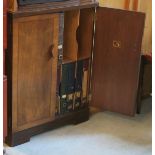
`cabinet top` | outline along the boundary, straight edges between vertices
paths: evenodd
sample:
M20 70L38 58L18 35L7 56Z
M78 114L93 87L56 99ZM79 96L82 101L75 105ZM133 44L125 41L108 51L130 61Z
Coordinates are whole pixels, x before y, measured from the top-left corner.
M66 11L76 9L89 8L98 6L98 2L95 0L66 0L68 1L57 2L53 2L41 4L35 4L22 6L18 6L16 11L10 11L14 18L22 17L27 16L29 16L43 14L53 13Z

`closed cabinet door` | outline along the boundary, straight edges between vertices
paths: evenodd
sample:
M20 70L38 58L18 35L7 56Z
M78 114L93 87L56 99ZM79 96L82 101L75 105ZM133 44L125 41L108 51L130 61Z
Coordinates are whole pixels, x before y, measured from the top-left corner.
M138 84L140 67L141 47L142 38L143 34L144 24L145 15L141 13L115 9L105 8L97 8L95 36L94 53L93 63L93 67L92 98L92 105L96 106L103 109L128 115L134 115L136 108L136 103Z
M13 132L22 130L51 121L55 118L56 91L57 59L58 30L58 18L59 20L57 13L52 15L43 15L27 17L18 18L14 19L13 26L13 46L12 81L12 122Z

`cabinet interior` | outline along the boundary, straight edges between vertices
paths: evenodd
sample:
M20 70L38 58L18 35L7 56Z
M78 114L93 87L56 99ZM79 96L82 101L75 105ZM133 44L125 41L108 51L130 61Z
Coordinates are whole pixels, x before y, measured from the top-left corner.
M94 9L88 8L90 9L86 9L67 11L63 13L63 36L62 34L63 42L62 40L63 47L61 52L62 54L61 60L62 58L62 60L60 64L58 76L59 81L58 82L59 94L58 98L59 102L56 106L56 113L61 114L62 105L65 101L68 104L72 103L73 107L72 108L73 111L77 109L80 109L86 106L88 102L88 93L90 74L90 61L92 49L93 33L93 24L94 26L93 19ZM73 89L72 91L72 87L74 87Z
M76 35L77 29L79 25L79 16L80 12L79 10L76 10L72 11L66 11L64 14L64 30L63 47L63 61L66 63L72 61L76 61L77 59L78 43L77 45Z
M80 59L90 58L91 56L92 47L93 37L93 30L94 24L93 20L94 14L94 9L90 8L86 9L81 9L80 11L79 26L78 43L78 51L77 58Z
M90 58L91 56L92 47L93 35L93 25L94 25L93 21L94 13L94 9L90 8L86 9L76 10L70 11L66 11L64 14L64 25L63 50L63 63L65 63L78 60Z

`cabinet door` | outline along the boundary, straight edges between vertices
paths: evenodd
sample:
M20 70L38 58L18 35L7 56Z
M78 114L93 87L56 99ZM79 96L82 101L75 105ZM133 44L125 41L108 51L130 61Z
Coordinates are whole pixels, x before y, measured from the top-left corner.
M98 8L97 10L95 40L94 48L93 71L92 94L92 104L101 108L105 110L109 110L111 111L129 115L134 115L135 113L137 93L139 74L140 66L141 44L143 32L145 15L141 13L127 11L108 8Z
M13 56L12 79L12 111L13 131L17 131L32 127L41 124L45 123L54 119L55 114L56 94L57 57L58 35L58 14L52 15L43 15L37 16L25 17L14 19L13 26Z

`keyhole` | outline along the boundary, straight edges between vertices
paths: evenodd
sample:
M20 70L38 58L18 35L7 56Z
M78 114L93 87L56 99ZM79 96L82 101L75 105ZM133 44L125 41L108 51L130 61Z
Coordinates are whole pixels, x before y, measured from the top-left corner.
M113 40L113 47L117 48L121 48L121 42L116 40Z

